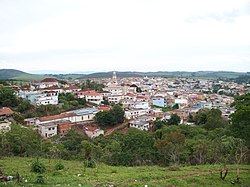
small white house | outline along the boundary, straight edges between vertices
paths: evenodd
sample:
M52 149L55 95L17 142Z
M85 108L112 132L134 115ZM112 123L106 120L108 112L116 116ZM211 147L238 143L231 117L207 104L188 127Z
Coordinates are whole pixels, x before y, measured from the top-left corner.
M83 108L81 109L73 110L66 113L67 114L74 114L74 115L71 119L70 117L70 121L76 123L86 121L93 120L94 116L99 112L99 110L95 108Z
M137 117L140 116L144 115L149 114L150 110L149 112L149 109L132 109L134 110L129 110L125 111L125 115L126 119L132 119Z
M51 137L55 135L57 135L57 124L53 123L45 123L43 124L39 124L38 126L38 130L41 135L45 138L47 138Z
M167 107L167 99L163 97L156 97L152 98L152 103L154 106L163 107Z
M129 123L129 127L138 128L136 129L148 131L150 126L149 123L150 122L145 121L135 120Z
M6 132L11 130L11 126L10 128L11 122L7 121L0 121L0 134L2 132Z
M42 80L39 84L39 88L46 88L56 86L58 87L59 85L59 83L57 79L51 78L46 78Z
M88 137L93 138L97 137L101 135L104 135L104 131L96 127L89 126L85 126L84 128L85 132Z
M137 102L134 104L134 108L137 109L149 109L149 102Z
M101 93L93 92L89 92L91 93L86 93L85 96L86 101L89 102L94 103L98 105L101 104L102 100L103 102L103 95Z
M123 96L121 95L112 95L114 96L109 96L108 98L108 102L111 103L113 103L118 104L123 98Z

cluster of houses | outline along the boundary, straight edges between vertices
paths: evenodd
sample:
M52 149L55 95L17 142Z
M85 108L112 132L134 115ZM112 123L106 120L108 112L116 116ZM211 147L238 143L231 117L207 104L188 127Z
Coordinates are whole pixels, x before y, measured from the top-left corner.
M93 118L97 112L110 109L111 108L103 105L104 101L113 104L120 104L123 108L125 112L125 116L128 121L128 126L134 128L147 131L153 128L153 122L157 119L168 121L173 113L180 116L182 124L189 124L188 119L190 113L194 115L201 109L208 109L217 108L221 110L224 117L228 118L235 110L229 106L233 102L233 98L224 94L219 94L219 92L229 90L235 94L242 94L246 91L244 85L233 83L220 81L191 79L185 78L154 78L142 77L117 79L116 73L114 72L112 78L106 79L97 79L93 80L105 85L102 91L96 91L92 89L81 89L73 82L68 82L68 84L60 84L59 81L53 78L46 78L40 82L24 86L17 88L17 95L35 105L58 105L58 97L60 93L70 93L79 98L84 98L88 103L93 103L95 107L84 108L63 113L56 115L25 119L25 124L34 126L41 135L46 138L56 135L64 136L68 130L73 128L79 132L83 132L92 138L103 135L104 131L99 128L95 123L93 126ZM13 111L4 108L0 110L0 117L8 115L12 115ZM8 122L1 122L0 129L8 129ZM213 89L219 85L219 89L215 94Z

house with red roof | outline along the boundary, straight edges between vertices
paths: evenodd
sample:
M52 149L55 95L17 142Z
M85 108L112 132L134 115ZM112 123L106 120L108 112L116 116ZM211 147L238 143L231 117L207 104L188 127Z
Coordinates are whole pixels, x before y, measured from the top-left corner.
M91 90L87 91L79 91L77 94L79 99L80 98L85 98L87 102L90 102L98 105L101 104L102 100L103 102L103 97L102 93L97 92L94 90Z
M59 83L57 79L53 78L46 78L42 80L41 80L39 84L39 88L46 88L55 86L58 87L59 85Z
M10 108L6 107L2 107L4 108L0 108L0 117L2 117L3 118L4 117L9 117L10 116L14 113Z
M101 135L104 135L104 131L96 127L90 126L84 126L84 130L86 135L91 138L93 138L97 137Z

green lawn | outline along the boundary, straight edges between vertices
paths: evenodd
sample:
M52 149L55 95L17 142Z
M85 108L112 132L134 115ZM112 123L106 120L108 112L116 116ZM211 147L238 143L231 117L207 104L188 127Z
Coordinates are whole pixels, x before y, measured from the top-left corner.
M40 186L82 186L87 187L96 186L105 187L110 185L119 186L143 186L148 185L148 187L154 186L250 186L250 165L241 165L240 168L243 169L240 175L242 184L232 185L231 183L236 177L235 166L231 165L229 167L229 171L228 175L224 181L220 179L218 170L223 167L219 165L207 165L199 166L181 167L176 171L172 171L167 167L152 166L130 167L115 167L102 164L98 164L97 168L91 169L89 168L85 169L82 162L72 161L61 161L65 165L65 169L57 172L54 168L57 162L54 160L49 161L48 159L40 159L46 166L47 171L43 174L45 178L45 184L41 185ZM11 158L0 158L0 166L3 170L5 175L15 175L18 170L23 180L22 184L17 184L14 182L0 182L0 186L39 186L33 182L36 180L37 173L30 173L32 160L36 159L28 158L13 157Z

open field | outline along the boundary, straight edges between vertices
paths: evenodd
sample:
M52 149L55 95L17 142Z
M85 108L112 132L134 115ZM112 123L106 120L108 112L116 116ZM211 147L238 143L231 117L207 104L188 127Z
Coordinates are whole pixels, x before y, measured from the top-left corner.
M228 166L229 172L225 180L221 180L219 172L222 166L218 165L213 165L193 166L177 168L177 171L171 171L171 169L167 167L151 166L129 167L115 167L102 164L98 164L96 168L93 169L84 167L82 162L76 161L61 161L65 166L65 170L56 171L55 168L56 160L40 159L46 166L46 172L43 174L45 178L45 184L39 186L87 186L85 187L98 186L103 187L111 185L118 186L146 186L144 185L153 186L250 186L250 165L240 165L241 170L240 174L241 184L232 185L231 181L235 181L236 175L235 165ZM13 157L9 158L0 158L0 167L2 168L5 175L15 175L18 170L23 180L22 184L18 184L14 182L1 182L0 186L38 186L35 182L37 174L30 171L32 162L36 158L28 158Z

